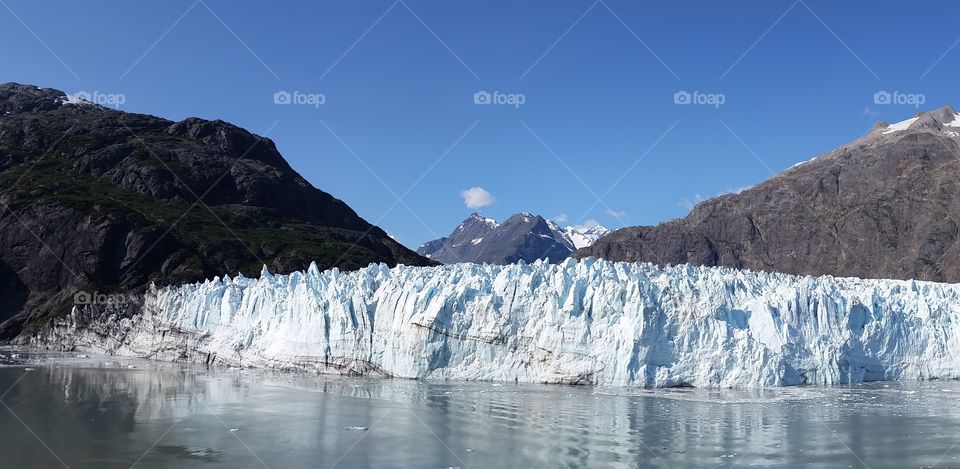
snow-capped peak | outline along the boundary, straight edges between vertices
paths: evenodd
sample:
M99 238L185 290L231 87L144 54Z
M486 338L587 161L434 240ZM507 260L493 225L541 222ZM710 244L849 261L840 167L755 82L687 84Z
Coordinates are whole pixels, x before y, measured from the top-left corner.
M502 224L476 213L472 214L465 220L448 236L424 243L416 250L420 254L444 263L458 263L467 262L500 264L511 263L521 259L527 262L548 258L555 262L568 256L574 250L589 246L609 231L592 219L581 225L562 227L553 221L529 212L520 212L511 216Z
M481 223L487 225L490 229L494 229L499 227L499 223L495 220L490 218L484 217L477 213L472 213L464 222L459 225L456 231L461 231L466 229L468 223Z
M599 239L609 233L610 230L594 221L590 221L582 225L572 226L567 226L563 231L564 235L568 238L573 246L577 249L590 246Z
M499 224L496 220L483 216L478 213L472 213L468 219L481 222L486 224L492 228L495 228L499 226Z
M535 218L536 218L536 216L530 213L526 212L522 212L518 214L521 218L524 223L529 222Z

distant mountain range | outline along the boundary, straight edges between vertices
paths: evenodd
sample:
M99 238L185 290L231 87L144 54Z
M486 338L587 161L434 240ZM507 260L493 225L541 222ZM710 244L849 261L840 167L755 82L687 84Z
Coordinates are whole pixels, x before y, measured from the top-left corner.
M799 274L847 276L960 282L960 115L948 106L891 125L881 122L860 139L785 170L753 188L701 202L685 218L657 225L621 229L572 254L578 258L592 256L613 260L734 267Z
M288 165L272 141L225 122L192 118L176 122L152 116L122 112L86 102L54 89L10 83L0 85L0 266L0 340L11 338L54 316L66 314L76 304L74 293L142 292L150 283L165 284L197 281L228 273L257 274L265 262L275 273L306 269L313 260L322 268L356 269L372 262L415 265L435 264L393 241L383 230L364 221L348 205L313 186Z
M553 262L558 262L568 257L574 250L589 246L610 231L602 226L593 224L580 227L569 226L562 228L555 223L540 216L527 213L515 214L502 223L475 213L465 220L448 236L422 244L417 253L432 260L447 264L463 262L498 264L507 264L519 261L532 262L539 259L548 259Z

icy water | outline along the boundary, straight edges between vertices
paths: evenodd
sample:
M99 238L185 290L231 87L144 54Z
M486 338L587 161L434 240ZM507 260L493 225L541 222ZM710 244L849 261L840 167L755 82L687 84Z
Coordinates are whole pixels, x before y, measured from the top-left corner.
M960 467L960 382L885 383L835 388L803 387L761 391L658 390L478 383L435 383L296 375L250 370L207 369L186 365L71 354L36 354L0 348L0 468L117 468L142 467L208 468L361 468L414 467L420 468L563 467L854 467L883 468Z

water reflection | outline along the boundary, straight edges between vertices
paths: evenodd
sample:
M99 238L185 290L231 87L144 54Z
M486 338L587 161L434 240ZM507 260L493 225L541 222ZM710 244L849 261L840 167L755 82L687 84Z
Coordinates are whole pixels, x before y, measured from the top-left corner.
M10 389L1 401L10 408L0 410L0 467L64 467L107 467L290 467L728 467L761 466L852 467L959 466L960 423L957 401L960 385L955 382L876 384L847 388L796 388L744 391L683 389L659 390L476 383L433 383L282 374L245 370L208 370L186 365L70 355L13 355L9 350L0 355L0 392Z

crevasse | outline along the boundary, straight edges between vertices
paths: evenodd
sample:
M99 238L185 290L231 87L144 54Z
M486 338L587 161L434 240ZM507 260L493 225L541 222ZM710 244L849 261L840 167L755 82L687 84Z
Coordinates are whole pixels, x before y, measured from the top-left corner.
M372 266L350 273L310 270L275 276L265 270L259 279L236 277L162 289L148 293L142 314L124 321L122 338L86 338L88 346L119 353L170 359L202 359L235 365L275 367L412 378L490 380L658 387L667 386L722 387L852 383L877 380L957 378L960 374L960 286L927 282L802 276L683 265L664 267L643 263L618 263L589 259L578 262L571 259L557 265L542 262L502 266L464 264L436 267Z

